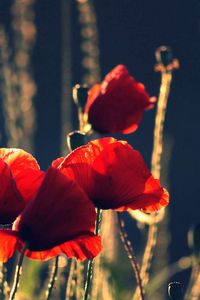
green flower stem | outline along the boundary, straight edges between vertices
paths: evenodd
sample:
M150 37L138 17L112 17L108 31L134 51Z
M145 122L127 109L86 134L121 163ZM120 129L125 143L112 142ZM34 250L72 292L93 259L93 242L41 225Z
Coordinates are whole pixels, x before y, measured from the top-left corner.
M86 280L85 289L83 300L87 300L89 295L90 287L92 279L93 268L94 260L90 260L88 263L87 272L87 276ZM101 209L97 209L97 216L95 228L94 234L98 235L100 230L100 226L102 215L102 211Z
M51 298L52 293L55 281L57 277L58 269L59 260L59 256L58 255L55 259L54 263L53 264L52 270L51 271L51 275L48 286L48 290L46 292L46 300L50 300Z
M135 274L137 284L140 292L140 296L141 300L144 300L144 292L142 284L142 280L140 275L140 271L137 263L133 249L130 242L127 237L127 234L124 227L124 223L122 219L121 218L120 213L117 213L118 218L118 222L120 230L120 237L124 246L126 253L127 251L128 258L129 258Z
M25 243L20 256L18 264L16 267L15 272L14 282L13 285L10 295L9 300L14 300L15 298L16 293L19 286L19 283L20 277L22 273L22 265L24 257L25 251L26 251L28 247L28 243L27 242Z

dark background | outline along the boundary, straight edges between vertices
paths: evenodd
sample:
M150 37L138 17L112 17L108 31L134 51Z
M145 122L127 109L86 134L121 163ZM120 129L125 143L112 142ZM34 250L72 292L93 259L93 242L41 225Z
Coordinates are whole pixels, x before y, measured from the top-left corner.
M166 118L165 131L165 137L171 141L173 146L170 153L170 161L168 179L171 194L170 213L170 228L172 236L170 247L170 260L173 261L182 256L190 253L187 243L187 232L191 224L198 223L200 206L199 201L200 187L199 180L200 158L200 141L199 137L200 121L200 99L199 95L200 65L200 0L185 1L171 0L166 1L122 0L94 0L98 19L100 46L100 56L102 77L115 66L120 63L125 64L138 81L143 82L151 95L158 95L160 79L160 75L154 72L154 50L161 45L171 45L174 55L180 60L180 69L174 73ZM33 71L38 88L38 92L35 98L35 104L37 112L37 128L35 136L36 154L42 168L46 168L54 158L60 155L61 97L61 72L62 62L61 57L63 28L61 28L61 1L55 0L43 0L36 3L37 40L33 56ZM155 110L146 113L139 129L134 135L122 137L131 141L133 146L141 151L147 163L150 164ZM72 40L70 46L72 50L72 85L80 81L82 72L80 64L81 54L79 47L79 29L75 1L71 1L71 22ZM11 1L3 0L0 4L0 12L1 22L9 22L8 8Z

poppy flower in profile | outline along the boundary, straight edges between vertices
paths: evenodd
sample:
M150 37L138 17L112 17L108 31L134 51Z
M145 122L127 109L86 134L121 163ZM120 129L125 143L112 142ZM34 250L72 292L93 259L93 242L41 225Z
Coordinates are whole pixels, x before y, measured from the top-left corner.
M13 222L18 215L24 208L27 202L31 200L38 189L42 181L44 176L44 172L40 171L38 164L34 157L30 154L25 151L20 149L10 148L0 148L0 183L1 181L0 190L0 224L8 224Z
M107 209L114 209L119 211L141 209L146 212L154 212L167 205L169 200L169 196L167 191L161 187L160 182L152 176L139 152L134 149L125 141L119 141L113 138L102 138L90 142L86 145L78 148L72 152L63 160L58 168L65 174L77 181L98 208Z
M94 85L89 91L85 111L88 115L88 120L94 129L103 133L117 133L119 132L127 134L133 132L137 129L142 117L144 111L153 107L156 100L155 97L150 98L143 84L137 82L133 77L129 75L127 68L123 65L117 65L111 72L107 74L102 83Z
M94 230L96 215L95 209L93 204L85 193L76 182L63 175L60 171L50 166L37 194L34 199L29 202L21 214L14 223L12 230L0 230L0 261L6 262L12 256L16 250L22 251L25 241L29 247L24 254L33 259L46 260L51 258L60 254L65 254L68 258L75 257L81 260L86 258L91 259L97 255L101 249L101 241L99 236L94 235Z

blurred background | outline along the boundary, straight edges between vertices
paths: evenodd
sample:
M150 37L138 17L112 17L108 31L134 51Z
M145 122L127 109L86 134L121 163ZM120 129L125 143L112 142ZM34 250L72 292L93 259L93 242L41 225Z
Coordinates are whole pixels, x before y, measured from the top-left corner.
M138 81L143 82L151 96L158 96L160 80L160 74L154 72L155 57L154 53L157 47L164 45L170 45L175 56L180 62L180 69L174 72L167 112L165 125L162 182L170 189L171 199L167 220L160 234L160 240L164 250L163 254L157 253L159 260L157 264L172 263L183 256L190 255L190 250L187 241L187 233L189 228L200 221L199 213L200 207L199 201L200 187L199 180L200 158L200 141L199 137L200 121L200 54L200 0L185 1L171 0L165 1L123 0L97 0L92 2L97 19L96 44L99 48L95 50L99 61L98 75L102 79L116 64L125 64L131 73ZM85 55L82 43L91 33L82 31L79 4L85 1L59 0L54 1L12 0L1 0L0 5L0 48L1 53L0 68L1 87L0 92L0 141L1 147L21 147L35 155L39 162L42 169L46 169L53 159L64 153L65 134L69 131L77 128L77 121L74 104L71 99L71 88L74 84L83 82L84 75L88 70L89 60L84 61ZM117 136L128 141L142 153L146 162L150 166L153 136L155 109L145 113L143 120L136 133L126 136ZM132 234L136 248L136 252L140 250L141 238L138 234L138 230L127 217L127 225ZM186 287L190 271L177 274L172 279L182 281ZM155 269L158 273L158 268L155 257ZM12 127L17 130L11 135ZM25 11L20 7L26 5Z

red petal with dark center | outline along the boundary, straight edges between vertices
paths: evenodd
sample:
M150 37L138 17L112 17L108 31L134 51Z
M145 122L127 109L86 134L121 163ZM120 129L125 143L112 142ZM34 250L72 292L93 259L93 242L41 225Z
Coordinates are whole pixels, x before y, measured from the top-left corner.
M92 239L94 236L94 230L96 215L95 209L92 203L82 189L73 181L51 166L48 171L39 191L34 200L29 202L19 218L14 224L13 228L19 231L19 234L22 240L29 242L29 249L32 251L38 251L49 250L66 242L69 242L69 250L71 245L77 245L70 242L84 240L84 243L77 244L82 250L84 253L86 244L91 245L87 250L92 256L94 252L96 239ZM93 240L95 244L91 244Z
M159 181L153 178L144 161L139 152L135 150L126 142L122 141L118 141L112 138L103 138L89 143L85 146L80 147L67 156L63 163L60 165L61 172L74 179L78 182L93 201L97 207L105 209L113 208L119 210L137 209L152 210L156 210L168 204L168 196L165 191L160 185Z
M0 160L0 183L1 181L0 190L0 224L8 224L13 222L17 216L23 209L25 207L25 203L23 199L19 193L16 187L15 182L12 176L9 168L7 164L1 159Z

